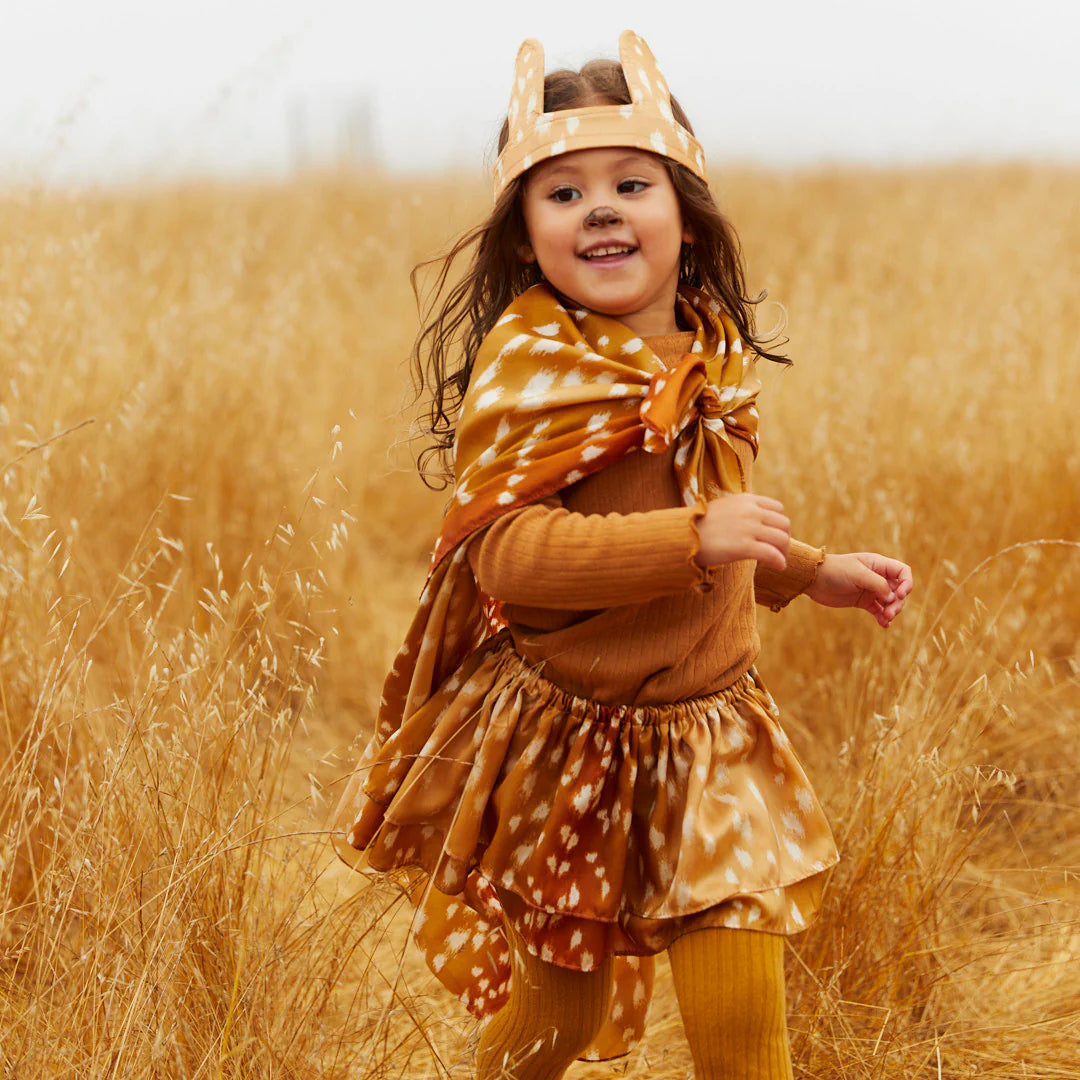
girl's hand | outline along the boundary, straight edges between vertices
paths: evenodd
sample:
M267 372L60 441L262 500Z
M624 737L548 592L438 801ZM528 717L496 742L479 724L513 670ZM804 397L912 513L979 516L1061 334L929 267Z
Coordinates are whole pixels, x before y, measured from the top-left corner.
M778 571L785 570L790 538L790 520L784 515L782 503L774 499L749 493L741 493L722 496L709 502L703 516L696 522L701 547L695 559L699 566L708 567L751 558Z
M818 569L816 578L806 592L815 602L830 607L860 607L874 615L880 625L886 629L901 610L913 586L912 570L908 565L876 553L861 552L847 554L827 555Z

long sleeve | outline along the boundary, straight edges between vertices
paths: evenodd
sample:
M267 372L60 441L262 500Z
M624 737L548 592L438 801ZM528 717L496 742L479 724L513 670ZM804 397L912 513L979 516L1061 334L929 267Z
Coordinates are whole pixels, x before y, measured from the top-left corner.
M769 607L771 611L778 612L797 596L806 590L813 582L826 553L824 548L816 548L792 538L790 544L785 571L778 571L758 563L754 577L755 599L757 603Z
M700 545L694 521L702 512L693 506L632 513L582 514L566 509L557 496L509 513L492 524L472 543L468 556L479 584L486 593L504 602L529 607L584 611L638 603L692 588L708 589L708 574L693 561Z

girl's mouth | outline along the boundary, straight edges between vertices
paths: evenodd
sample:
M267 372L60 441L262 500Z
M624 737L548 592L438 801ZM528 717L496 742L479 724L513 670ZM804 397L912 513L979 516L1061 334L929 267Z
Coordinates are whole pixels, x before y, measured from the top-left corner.
M631 255L637 250L636 246L625 244L610 244L593 248L581 253L579 257L596 264L608 264L620 262Z

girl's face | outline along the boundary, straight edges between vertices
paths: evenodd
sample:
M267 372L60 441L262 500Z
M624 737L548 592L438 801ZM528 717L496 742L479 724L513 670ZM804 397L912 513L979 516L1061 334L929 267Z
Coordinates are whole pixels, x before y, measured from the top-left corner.
M525 261L537 263L550 285L582 307L618 318L640 337L677 331L674 309L682 243L693 239L684 226L676 193L662 159L648 152L627 148L599 148L575 151L546 160L532 168L525 178L523 208L529 243L518 252Z

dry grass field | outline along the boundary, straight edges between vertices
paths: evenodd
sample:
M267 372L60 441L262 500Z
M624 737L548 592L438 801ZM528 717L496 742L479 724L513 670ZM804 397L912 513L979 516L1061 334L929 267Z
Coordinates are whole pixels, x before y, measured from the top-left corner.
M405 359L417 322L407 272L485 210L481 181L328 175L272 186L206 185L106 193L6 192L0 199L0 1078L311 1078L469 1077L470 1021L405 947L406 914L394 882L369 883L336 863L321 831L419 589L444 496L424 489L412 468ZM1080 823L1078 636L1080 629L1080 170L1020 165L904 171L722 174L717 193L742 233L752 289L769 288L758 322L769 327L786 310L792 370L766 365L757 489L783 500L799 537L837 550L882 549L913 564L918 591L887 633L863 613L827 611L800 599L779 616L762 612L763 670L830 815L843 853L822 919L788 949L790 1027L799 1080L1074 1078L1080 1075ZM573 1068L572 1077L685 1078L692 1070L663 970L648 1040L625 1062Z

